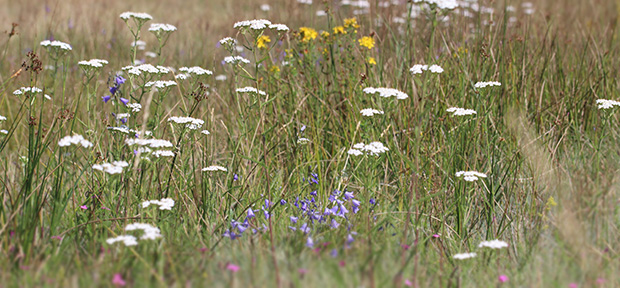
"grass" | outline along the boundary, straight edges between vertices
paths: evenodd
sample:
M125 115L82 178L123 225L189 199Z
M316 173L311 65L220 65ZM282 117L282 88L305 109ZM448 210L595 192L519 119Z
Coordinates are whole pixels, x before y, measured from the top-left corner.
M291 1L267 1L272 9L264 12L255 1L188 1L173 6L160 1L73 1L21 4L5 1L0 23L7 31L0 42L0 114L8 119L0 122L0 202L0 286L110 286L341 287L478 287L501 286L556 287L618 287L618 183L620 127L614 109L598 109L596 99L617 99L618 81L617 4L580 1L536 1L531 15L519 1L478 1L477 5L495 10L464 8L446 12L397 1L387 6L371 0L369 10L329 2L306 5ZM160 229L161 236L130 246L105 241L123 234L140 237L142 233L123 229L131 223L147 223ZM135 139L163 139L174 156L160 157L125 141ZM257 18L288 25L289 31L234 29L235 22ZM134 60L174 68L168 73L134 75L127 68ZM349 153L356 143L380 142L390 150L356 156ZM124 11L148 12L154 19L139 27L118 17ZM406 100L363 92L366 87L389 87L407 94ZM170 23L179 29L158 39L148 31L150 23ZM192 75L186 79L176 78L183 66L208 68L214 75ZM58 145L63 136L82 135L93 147ZM176 201L171 210L143 207L141 202L166 198ZM70 43L70 52L44 48L38 43L51 38ZM120 174L109 174L95 168L114 161L127 161ZM443 73L411 74L414 64L440 65ZM77 62L97 58L109 61L102 68L86 70ZM478 248L479 242L498 239L509 244L501 250ZM458 171L484 172L487 177L471 182L456 176ZM474 110L475 115L453 116L445 110L453 106ZM200 128L174 123L170 117L193 117ZM249 64L226 64L222 59L231 55L247 57ZM146 83L157 80L174 81L173 86L153 90ZM13 90L32 86L42 88L42 93L14 95ZM456 261L452 255L476 251L476 258ZM385 112L368 118L359 113L366 107ZM474 88L479 81L499 81L502 86ZM223 37L235 37L237 45L217 45ZM108 102L101 100L113 85L119 89ZM145 40L145 50L132 49L131 42ZM121 102L142 104L137 113ZM226 171L202 171L215 165ZM121 84L115 79L120 73L127 80ZM116 117L129 112L125 123Z

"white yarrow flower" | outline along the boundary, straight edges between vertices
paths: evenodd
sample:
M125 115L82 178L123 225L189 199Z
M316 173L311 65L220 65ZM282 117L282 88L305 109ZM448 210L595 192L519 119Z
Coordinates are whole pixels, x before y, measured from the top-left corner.
M192 74L200 76L201 75L212 75L213 73L212 71L196 66L192 67L183 67L179 68L179 71L185 72L189 74Z
M192 130L196 130L200 128L201 128L204 123L204 121L203 120L190 117L179 117L173 116L168 119L169 122L173 122L179 124L185 124L185 127Z
M129 235L119 235L119 236L112 238L107 239L106 242L107 243L110 245L111 245L117 242L121 242L126 246L134 246L138 244L137 239L136 237Z
M454 254L452 258L455 259L459 260L463 260L476 257L478 255L475 253L461 253L459 254Z
M80 145L85 148L89 148L94 146L93 145L92 143L84 139L85 138L81 135L77 135L77 134L73 136L66 136L60 139L58 143L59 147L66 147L72 145Z
M484 88L488 86L501 86L501 83L496 81L492 81L488 82L479 82L475 83L474 87L477 88Z
M597 99L596 102L598 105L598 109L609 109L614 107L615 106L620 106L620 102L619 101L603 99Z
M120 18L126 21L131 18L134 18L138 20L144 20L142 21L152 20L152 16L146 13L126 12L124 12L120 14Z
M260 95L265 96L267 95L264 91L260 90L255 89L257 88L251 87L243 87L245 88L240 88L236 89L236 92L241 93L245 93L256 94Z
M380 110L369 108L365 108L367 109L363 109L359 112L364 116L371 117L378 114L384 114L384 112Z
M43 40L45 41L40 42L40 45L47 48L56 48L61 50L70 51L72 50L72 46L67 43L55 40L53 41L47 40Z
M250 60L247 59L240 56L228 56L224 58L225 63L230 64L237 64L241 63L248 64L250 63Z
M95 68L100 68L108 64L108 61L107 60L97 59L93 59L86 61L87 60L80 61L79 60L78 65L86 67Z
M508 243L505 242L500 240L492 240L490 241L483 241L477 246L480 248L486 248L497 249L506 248L508 247Z
M454 9L458 7L459 5L457 1L455 0L415 0L412 2L417 3L426 3L432 6L436 6L437 8L444 9Z
M142 202L142 208L146 208L152 204L155 205L159 206L159 210L171 210L174 206L175 202L173 199L169 198L164 198L160 200L149 200Z
M464 180L469 182L473 182L479 180L479 178L487 178L487 176L486 174L475 171L460 171L456 173L455 176L459 178L463 177Z
M421 74L425 71L428 71L432 73L441 73L445 72L443 68L437 65L433 65L429 66L427 65L417 64L410 68L410 72L414 75L417 74Z
M453 116L458 116L473 115L478 113L474 110L470 109L459 108L455 107L451 107L446 110L448 112L453 113Z
M153 32L173 32L177 30L178 29L174 26L169 24L154 23L152 24L151 24L148 30L148 31Z
M396 89L380 87L381 88L379 88L368 87L363 89L363 92L367 94L374 94L379 93L380 96L385 98L390 97L395 97L400 100L405 99L409 97L407 94Z
M213 166L210 166L203 168L202 169L203 172L216 172L218 171L227 172L227 168L221 166L215 165L211 165Z
M124 167L126 167L130 164L124 161L115 161L111 163L96 164L91 167L95 170L97 170L102 171L109 174L118 174L122 173Z

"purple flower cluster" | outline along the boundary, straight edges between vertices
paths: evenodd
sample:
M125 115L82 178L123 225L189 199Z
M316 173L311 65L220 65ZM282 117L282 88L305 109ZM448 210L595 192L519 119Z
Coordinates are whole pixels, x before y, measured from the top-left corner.
M109 88L111 95L106 95L102 97L104 103L107 103L111 98L115 96L118 91L120 87L120 85L125 83L126 79L119 75L116 75L115 79L114 80L114 85ZM126 105L130 101L127 99L123 98L119 96L119 101Z
M226 230L223 234L224 237L234 240L241 237L245 231L251 227L257 227L257 223L249 223L255 218L254 222L257 222L257 217L253 209L249 208L246 213L246 216L243 222L241 222L234 220L231 221L231 228ZM261 208L265 220L269 219L270 215L269 210L271 203L268 199L265 199L264 204ZM255 234L261 231L268 231L266 224L262 223L260 229L252 228L251 231Z

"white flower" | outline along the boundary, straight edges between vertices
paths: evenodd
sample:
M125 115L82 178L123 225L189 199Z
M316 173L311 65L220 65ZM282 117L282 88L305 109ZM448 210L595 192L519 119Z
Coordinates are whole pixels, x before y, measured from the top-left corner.
M212 71L196 66L192 67L183 67L179 68L179 71L185 72L189 74L200 75L212 75L213 73Z
M296 142L298 144L303 145L308 143L312 141L311 140L307 138L301 137L303 138L299 138Z
M280 32L284 32L289 31L289 27L287 25L281 24L271 24L269 27L269 28Z
M362 155L364 153L369 154L367 155L377 156L386 152L390 150L380 142L375 141L368 144L360 143L355 144L352 149L348 150L348 155L358 156Z
M346 152L350 155L354 156L358 156L363 155L363 152L357 149L350 149Z
M142 146L147 146L151 148L157 149L158 148L169 148L173 147L173 145L170 141L161 139L141 139L129 138L125 140L126 145L131 146L135 145Z
M155 24L151 24L148 30L148 31L153 32L173 32L177 30L178 29L174 26L169 24L153 23Z
M130 224L125 227L125 231L130 231L141 230L145 233L139 238L142 240L154 240L163 236L160 233L160 229L149 224L141 223L133 223L131 224Z
M477 88L484 88L488 86L501 86L501 83L496 81L492 81L488 82L479 82L475 83L474 87Z
M221 166L215 165L211 165L213 166L210 166L203 168L202 169L203 172L214 172L219 171L226 172L227 170L227 168Z
M363 89L363 92L367 94L374 94L379 93L381 97L391 97L393 96L400 100L409 98L407 94L398 90L391 88L384 88L382 87L378 88L368 87Z
M459 260L463 260L476 257L478 255L475 253L462 253L460 254L454 254L452 258L455 259Z
M473 115L478 113L474 110L470 109L459 108L455 107L451 107L446 110L448 112L453 113L453 116L458 116Z
M255 89L257 88L251 87L243 87L245 88L240 88L236 89L236 92L241 93L247 93L256 94L264 96L267 95L264 91L260 90Z
M146 21L148 20L152 20L152 16L146 13L126 12L120 14L120 18L126 21L130 18L134 18L140 20Z
M150 64L139 64L141 65L133 66L126 66L122 68L123 71L127 71L127 73L134 75L141 75L143 71L144 72L150 74L166 74L170 72L170 69L167 68L162 66L158 66L156 67Z
M190 117L179 117L173 116L168 119L169 123L171 121L176 123L179 124L185 124L185 127L191 130L195 130L201 128L204 123L204 121L203 120Z
M454 9L458 7L459 5L457 1L453 0L415 0L412 2L417 3L426 3L432 6L435 5L439 8L442 9Z
M598 109L609 109L614 107L612 106L620 106L620 102L613 100L601 99L597 99L596 102L598 105Z
M5 121L8 119L4 116L0 115L0 121Z
M271 10L271 8L269 4L262 4L260 7L261 10L263 11L267 11Z
M175 86L178 84L174 81L169 80L163 81L164 80L160 80L156 81L151 81L146 83L145 86L147 87L151 87L153 86L159 89L163 89L171 86Z
M153 151L152 155L158 158L161 157L174 157L174 152L167 150L158 150L154 152Z
M169 198L164 198L160 200L149 200L142 202L142 208L146 208L150 205L152 204L154 205L158 205L160 210L171 210L174 206L175 202L173 199Z
M146 42L141 40L138 40L131 43L131 47L137 47L138 50L144 50L146 46Z
M433 65L429 66L427 65L417 64L410 68L410 72L414 75L417 74L421 74L425 71L429 71L432 73L441 73L445 72L443 68L437 65Z
M61 147L66 147L72 145L80 145L85 148L89 148L94 146L93 145L92 143L84 139L85 138L81 135L77 135L77 134L73 136L66 136L59 140L58 145Z
M236 44L236 40L230 37L226 37L220 40L219 39L219 43L224 46L232 46Z
M118 120L126 119L130 117L131 115L128 113L121 113L117 114L115 118Z
M96 68L100 68L108 64L108 61L99 59L93 59L86 61L87 60L80 61L79 60L78 65L87 67Z
M13 92L13 95L33 94L39 93L43 92L43 90L39 88L35 87L21 87Z
M146 53L145 51L145 55L146 57L155 58L158 56L157 53L151 51L147 51Z
M136 113L141 111L142 107L140 103L130 103L126 105L128 106L127 107L131 109L132 112Z
M303 4L311 5L313 1L311 0L297 0L298 3Z
M202 129L201 134L207 135L210 135L210 132L207 130L203 130Z
M48 47L55 48L63 50L68 51L72 50L72 46L67 43L55 40L53 41L47 40L43 40L45 41L40 42L40 45L44 47Z
M248 28L248 27L253 30L263 30L267 28L272 24L269 20L261 19L256 19L254 20L247 20L238 22L234 24L233 28L240 29L244 28Z
M384 112L383 111L370 108L365 108L367 109L363 109L359 112L364 116L371 117L377 114L384 114Z
M216 81L225 81L227 80L227 76L222 74L218 75L215 78Z
M455 176L459 178L462 177L465 181L472 182L479 180L479 178L487 178L487 176L486 174L475 171L460 171L456 173Z
M96 164L91 167L95 170L97 170L102 171L109 174L117 174L122 173L123 168L128 166L129 165L127 162L123 161L115 161L111 163Z
M477 246L480 248L485 248L497 249L506 248L508 247L508 243L505 242L500 240L492 240L490 241L483 241Z
M228 56L224 58L225 63L230 64L238 64L240 63L249 64L250 62L251 61L240 56Z
M138 244L136 237L129 235L119 235L118 237L112 238L107 239L106 242L107 243L110 245L111 245L117 242L124 242L122 243L126 246L134 246Z
M4 130L0 130L0 133L3 134L7 135L8 133L8 131L3 129Z
M184 80L185 80L190 77L190 75L185 73L181 74L177 74L175 77L175 79Z
M432 65L428 68L430 72L435 73L443 73L444 71L445 70L441 67L437 65Z

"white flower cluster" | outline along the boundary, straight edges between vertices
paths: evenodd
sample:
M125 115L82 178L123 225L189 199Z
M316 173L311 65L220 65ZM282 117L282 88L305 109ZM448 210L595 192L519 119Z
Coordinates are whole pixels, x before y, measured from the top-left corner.
M175 153L169 150L157 150L152 153L152 155L158 158L161 157L174 157Z
M287 25L283 24L271 24L269 27L269 28L280 32L284 32L289 31L289 27Z
M298 3L303 4L310 5L314 2L311 0L297 0Z
M237 22L234 24L233 28L237 29L246 28L250 27L248 28L255 30L263 30L267 28L272 24L269 20L261 19L257 19L253 20L248 20Z
M178 84L174 81L168 80L160 80L156 81L150 81L145 84L146 87L150 87L154 86L155 87L158 89L163 89L171 86L175 86Z
M146 42L141 40L138 40L131 43L131 47L137 47L138 50L144 50L146 47Z
M167 68L162 66L158 66L156 67L150 64L140 64L142 65L132 66L126 66L122 68L123 71L127 71L127 73L135 75L141 75L143 71L144 72L150 74L166 74L170 72L170 69Z
M380 110L369 108L365 108L367 109L363 109L359 112L364 116L371 117L377 114L384 114L384 112Z
M185 124L186 127L192 130L195 130L201 128L204 123L204 121L203 120L190 117L179 117L173 116L168 119L169 123L171 121L176 123L179 124Z
M102 171L109 174L117 174L122 173L124 167L128 167L130 165L125 161L115 161L111 163L96 164L91 167L95 170L97 170Z
M215 172L220 171L225 172L228 170L225 167L216 165L211 165L213 166L210 166L203 168L202 169L203 172Z
M310 143L311 141L310 139L302 137L303 138L300 138L295 142L300 145L304 145Z
M120 132L126 134L132 133L136 135L138 135L142 132L137 130L128 128L123 126L122 126L120 127L107 127L108 131L109 130ZM150 135L153 133L150 131L145 131L145 135L149 136Z
M127 107L131 109L132 112L136 113L141 111L142 107L143 106L139 103L131 103L127 104Z
M26 93L30 94L34 94L43 92L43 90L37 87L21 87L13 92L13 95L22 95Z
M483 241L477 246L480 248L486 248L497 249L506 248L508 247L508 243L505 242L500 240L492 240L490 241Z
M455 107L451 107L446 110L448 112L453 113L453 116L458 116L473 115L478 113L474 110L470 109L459 108Z
M67 51L71 51L72 49L71 45L68 44L60 41L54 40L55 41L45 40L41 42L40 41L40 45L44 47L48 47L55 48Z
M479 178L487 178L487 176L486 174L475 171L460 171L456 173L455 176L459 178L462 177L465 181L472 182L479 180Z
M132 115L128 113L120 113L118 114L117 114L115 118L118 120L127 119Z
M598 109L609 109L614 107L615 106L620 106L620 102L619 101L603 99L597 99L596 102L598 105Z
M384 88L382 87L378 88L368 87L363 89L363 92L367 94L374 94L379 93L381 97L395 97L400 100L405 99L409 97L406 93L400 91L392 88Z
M81 135L76 135L72 136L66 136L60 139L58 143L59 147L66 147L72 145L80 145L85 148L89 148L94 146L93 145L90 141L85 140L85 138Z
M162 237L160 229L149 224L139 223L133 223L125 226L125 231L130 231L143 230L143 235L138 239L143 240L154 240ZM117 242L122 242L126 246L134 246L138 244L136 237L131 235L119 235L118 237L112 238L107 239L106 242L111 245Z
M155 32L173 32L177 30L178 29L174 26L169 24L153 23L155 24L151 24L148 30L148 31Z
M228 37L222 38L224 39L219 40L219 43L224 46L232 46L236 44L236 40L234 38Z
M126 145L131 146L135 145L142 146L147 146L151 148L157 149L158 148L168 148L173 147L173 145L170 141L161 139L126 139L125 141Z
M126 12L124 12L120 14L120 18L126 21L131 18L134 18L140 20L144 20L144 21L153 19L152 16L146 13Z
M432 6L435 6L441 9L454 9L458 7L459 5L457 1L453 0L415 0L412 2L417 3L426 3Z
M477 88L484 88L488 86L501 86L501 83L496 81L492 81L488 82L479 82L475 83L474 87Z
M248 64L250 63L250 60L240 56L228 56L224 58L225 63L230 64L237 64L241 63Z
M8 119L4 116L0 115L0 121L5 121Z
M427 65L417 64L410 68L410 72L414 75L417 74L421 74L425 71L429 71L432 73L443 73L444 69L441 67L437 65L433 65L429 66Z
M210 132L207 130L203 130L202 129L201 134L207 135L210 135Z
M182 67L178 70L189 74L199 75L212 75L213 73L212 71L196 66L192 67Z
M142 207L142 208L146 208L152 204L154 205L158 205L159 206L159 210L171 210L175 203L174 199L168 198L164 198L160 200L148 200L141 203Z
M106 242L107 243L110 245L111 245L117 242L124 242L122 243L126 246L135 246L138 244L137 239L137 238L131 235L119 235L119 236L112 238L107 239Z
M459 260L463 260L476 257L478 255L475 253L461 253L459 254L454 254L452 258L455 259Z
M360 143L355 144L352 149L349 149L347 153L350 155L357 156L363 155L365 153L369 155L376 156L380 155L379 154L385 153L390 150L380 142L375 141L368 144Z
M236 92L241 93L247 93L256 94L264 96L268 95L264 92L264 91L256 89L257 88L247 86L249 87L240 88L236 89Z
M96 68L100 68L108 64L108 61L106 60L96 59L92 59L87 61L86 60L80 61L79 60L78 65L88 67Z

